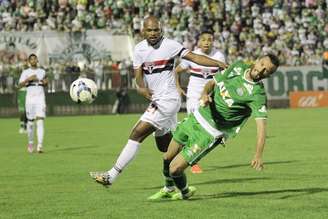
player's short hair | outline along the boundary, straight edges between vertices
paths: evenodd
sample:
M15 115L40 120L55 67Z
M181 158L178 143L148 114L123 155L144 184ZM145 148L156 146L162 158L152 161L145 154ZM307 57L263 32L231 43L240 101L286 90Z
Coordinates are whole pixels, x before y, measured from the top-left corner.
M28 57L29 60L32 56L33 57L37 58L37 55L33 53L31 53Z
M197 36L196 38L197 42L199 41L200 37L204 34L208 34L212 36L214 36L214 31L213 31L210 29L205 29L207 30L202 30Z
M154 16L153 15L149 15L145 17L144 18L141 22L141 30L145 29L144 28L144 24L147 19L151 17L156 18L159 25L159 27L162 31L162 24L160 20Z
M279 58L274 54L270 53L269 53L267 54L266 54L263 56L261 57L269 57L272 64L274 64L277 68L280 64Z

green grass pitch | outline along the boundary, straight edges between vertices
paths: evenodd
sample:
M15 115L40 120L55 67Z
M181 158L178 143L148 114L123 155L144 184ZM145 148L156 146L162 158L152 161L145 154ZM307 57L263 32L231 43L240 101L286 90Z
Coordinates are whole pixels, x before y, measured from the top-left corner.
M161 172L162 165L161 153L157 151L153 137L148 138L142 145L136 158L122 174L111 188L107 189L93 182L88 175L89 171L110 169L121 149L125 144L130 131L140 115L106 116L48 117L45 123L46 132L44 147L46 154L29 154L26 149L27 136L18 134L19 119L0 119L0 218L151 218L261 218L308 218L315 219L328 217L328 108L321 109L271 110L269 113L267 142L264 155L265 167L264 171L258 172L252 169L249 164L254 154L256 135L255 122L251 118L236 138L227 143L226 148L218 147L200 162L204 170L203 174L194 175L187 171L189 184L197 187L197 194L189 201L173 201L147 202L147 197L160 189L163 183ZM185 114L179 114L181 119Z

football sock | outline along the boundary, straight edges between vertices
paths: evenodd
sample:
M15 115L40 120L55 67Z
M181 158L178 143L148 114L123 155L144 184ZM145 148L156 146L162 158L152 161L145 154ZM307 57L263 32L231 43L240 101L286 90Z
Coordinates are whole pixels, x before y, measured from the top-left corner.
M163 174L165 178L165 187L169 189L173 189L174 186L174 182L171 176L170 175L169 170L169 166L171 161L169 160L165 160L164 158L163 163Z
M20 128L25 129L26 129L26 124L24 123L26 123L25 119L26 121L25 116L26 118L25 114L21 114L20 117Z
M185 194L189 192L187 182L186 176L183 172L181 175L177 176L172 176L173 179L176 186L181 192L183 194Z
M33 144L34 136L34 121L28 121L27 126L27 127L28 143L31 144Z
M20 123L20 128L25 129L25 124L22 120Z
M39 119L36 121L37 129L37 133L38 145L42 145L43 144L44 132L44 121L43 119Z
M108 172L111 178L111 182L113 182L122 170L128 165L130 161L132 161L136 154L139 148L140 143L136 141L132 140L129 139L127 143L123 149L116 162L113 168L111 168Z

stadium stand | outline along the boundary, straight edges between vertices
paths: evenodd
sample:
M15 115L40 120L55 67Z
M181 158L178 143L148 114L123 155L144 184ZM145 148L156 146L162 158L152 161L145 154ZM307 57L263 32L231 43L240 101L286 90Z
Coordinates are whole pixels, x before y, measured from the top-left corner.
M276 53L280 58L284 66L321 65L323 52L328 49L328 0L310 0L300 1L278 0L168 0L157 1L153 0L137 1L127 0L37 0L27 0L23 1L11 0L0 0L0 33L14 31L29 32L51 30L67 32L77 32L92 29L105 29L114 34L127 34L133 36L137 43L142 38L140 32L142 26L141 21L144 17L151 14L161 18L165 35L181 42L189 49L194 49L196 38L201 30L212 28L215 32L216 42L215 46L225 53L229 62L239 58L247 58L251 61L264 51ZM7 86L15 81L14 76L7 76L4 70L8 67L3 64L0 68L0 92L12 92ZM50 73L60 88L67 91L67 82L65 72L61 72L61 77L57 76L59 69L66 68L53 65ZM107 60L104 65L114 65L112 69L116 70L120 60ZM87 67L92 68L92 61ZM125 62L131 63L131 59Z

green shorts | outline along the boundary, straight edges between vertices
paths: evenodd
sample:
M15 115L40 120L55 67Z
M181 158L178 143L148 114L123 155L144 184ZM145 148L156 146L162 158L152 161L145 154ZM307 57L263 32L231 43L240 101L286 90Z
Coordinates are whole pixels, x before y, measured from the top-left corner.
M26 94L26 90L19 90L17 94L17 95L18 111L20 112L24 112L25 110L25 104Z
M217 146L221 142L221 138L217 139L208 133L198 122L192 114L179 123L173 135L173 139L178 143L183 145L182 151L180 153L189 164L192 165L196 163L203 157Z

